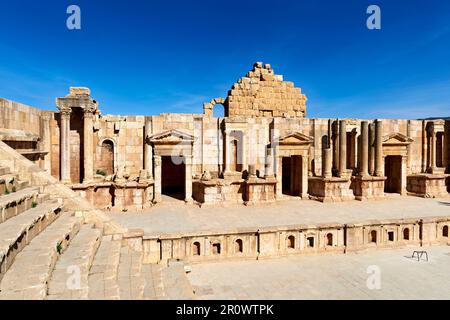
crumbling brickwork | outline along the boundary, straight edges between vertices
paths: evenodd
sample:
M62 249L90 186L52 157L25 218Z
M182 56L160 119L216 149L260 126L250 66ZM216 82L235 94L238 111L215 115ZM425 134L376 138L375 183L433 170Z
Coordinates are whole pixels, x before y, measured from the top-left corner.
M258 62L255 63L252 71L248 72L246 76L241 78L233 85L232 90L229 91L228 96L224 103L226 111L228 111L228 116L267 117L304 117L306 113L306 96L302 94L301 89L294 87L294 82L283 81L283 76L275 74L270 65Z

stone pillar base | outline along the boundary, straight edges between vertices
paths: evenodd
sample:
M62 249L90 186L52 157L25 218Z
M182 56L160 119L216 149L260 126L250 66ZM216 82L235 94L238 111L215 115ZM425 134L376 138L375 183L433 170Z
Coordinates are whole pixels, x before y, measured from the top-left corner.
M308 180L309 193L310 199L315 200L322 202L338 202L354 200L355 198L352 191L350 187L351 183L349 179L345 178L331 177L333 178L314 177L310 177Z
M446 184L446 175L442 174L418 174L416 175L411 175L407 177L407 190L409 195L417 196L427 198L432 198L445 197L449 195Z
M385 198L384 192L385 184L386 177L361 176L357 176L352 178L352 183L351 187L355 196L355 199L360 201L371 200L377 200Z

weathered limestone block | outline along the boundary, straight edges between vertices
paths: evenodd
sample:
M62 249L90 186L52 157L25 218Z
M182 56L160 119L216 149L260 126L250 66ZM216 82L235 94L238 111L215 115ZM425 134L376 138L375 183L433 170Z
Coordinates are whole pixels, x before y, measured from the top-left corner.
M339 202L351 200L355 199L353 192L350 187L351 183L349 179L345 178L341 178L333 177L329 178L317 177L309 177L308 182L308 187L310 198L322 202Z
M384 192L385 186L384 187L386 177L361 176L352 177L352 183L351 187L353 190L356 199L361 201L366 200L374 200L383 199L385 196Z
M448 196L448 193L446 183L446 175L420 174L416 175L409 175L407 178L407 190L410 195L413 195L426 198L432 198L443 197Z

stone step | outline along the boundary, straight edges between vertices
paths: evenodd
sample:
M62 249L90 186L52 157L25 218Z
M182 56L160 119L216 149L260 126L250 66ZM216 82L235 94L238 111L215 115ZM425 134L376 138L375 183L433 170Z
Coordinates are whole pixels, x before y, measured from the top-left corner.
M23 212L33 207L33 203L37 205L37 199L39 192L39 188L34 187L32 188L28 188L15 192L5 195L0 196L0 224L11 218L18 215Z
M15 189L17 192L17 188L15 186L15 182L17 179L16 175L10 174L5 174L0 176L0 196L6 194L10 193Z
M125 245L121 247L120 257L120 261L119 265L117 282L119 287L120 300L139 300L143 299L145 282L144 281L144 277L142 273L142 252L138 252L133 250Z
M66 248L77 233L80 227L81 222L81 218L74 217L72 213L64 213L59 218L31 241L16 257L13 264L4 276L0 284L0 300L40 300L45 298L47 293L47 284L59 256Z
M88 278L94 257L100 244L102 231L99 229L94 229L92 225L83 225L78 233L72 241L69 247L60 257L57 261L48 285L47 299L52 300L78 300L82 299L85 300L89 298L88 291Z
M2 277L13 263L15 257L25 246L29 244L31 240L41 232L57 218L62 210L63 206L61 201L56 200L44 202L34 208L28 210L17 216L13 217L5 222L0 224L0 281Z
M161 275L164 288L164 293L167 298L171 300L190 300L195 298L194 291L186 275L184 267L184 263L181 261L172 261L167 268L163 268L161 271Z
M9 167L0 167L0 175L5 175L10 173L11 172Z
M88 277L88 291L89 299L94 300L117 300L120 298L119 293L119 289L117 281L121 249L121 240L112 240L111 236L105 236L102 240L99 248L94 258Z
M147 264L142 266L142 272L144 279L144 300L167 300L168 298L164 290L164 287L162 275L162 271L165 267L160 264Z

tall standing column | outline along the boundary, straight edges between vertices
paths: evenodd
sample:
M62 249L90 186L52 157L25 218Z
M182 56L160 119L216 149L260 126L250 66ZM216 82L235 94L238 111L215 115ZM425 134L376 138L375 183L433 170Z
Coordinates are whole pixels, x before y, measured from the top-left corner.
M443 153L444 167L446 168L446 172L449 173L450 171L450 121L446 121L445 125L445 129L443 145Z
M267 148L266 152L266 156L265 173L265 178L273 177L274 175L273 156L273 148Z
M83 132L84 140L84 178L83 183L89 183L93 181L93 152L94 154L93 145L93 119L94 115L92 111L88 110L85 110L84 115L84 134Z
M162 170L161 166L162 162L161 161L161 157L155 154L153 164L154 162L154 202L159 203L157 202L161 202L162 194Z
M322 167L322 177L325 178L331 178L332 176L332 149L330 148L324 148L323 151L322 160L323 158Z
M153 149L149 142L147 139L151 134L152 133L151 128L151 122L150 120L146 120L145 124L144 135L144 168L147 172L149 178L153 178L153 157L152 152L153 154Z
M368 123L367 121L363 121L362 123L361 121L361 144L360 148L361 152L360 167L360 171L359 169L360 176L367 176L368 174L368 165L369 159L368 155L369 147L369 132Z
M309 189L308 184L308 176L309 174L308 167L310 160L309 162L308 156L303 156L301 157L302 165L302 175L301 194L301 198L304 199L308 199L308 193Z
M51 142L50 121L52 113L46 112L42 114L42 138L41 151L48 152L44 157L43 169L47 171L50 175L51 173Z
M344 177L346 174L347 168L346 168L347 146L346 122L345 120L340 120L339 123L339 171L338 173L340 177Z
M230 172L231 156L230 150L231 146L230 132L226 130L224 132L224 140L225 150L224 173L228 173Z
M430 144L429 148L430 152L430 158L429 171L430 173L434 173L435 172L437 168L436 163L436 133L434 129L434 125L430 126L429 132L430 140L429 138Z
M60 156L61 162L60 166L61 176L61 181L64 183L71 183L70 170L70 120L71 108L65 108L61 109L60 116L61 116L60 139Z
M375 167L375 151L374 147L375 141L375 128L373 123L369 124L369 163L368 167L369 175L374 175Z
M338 138L339 134L338 127L338 121L334 121L333 125L332 126L332 137L333 157L333 171L335 175L337 171L338 173L339 165L339 147L338 143L339 139Z
M379 177L383 177L383 160L382 141L383 125L382 121L378 120L377 119L375 126L375 175Z
M188 156L184 158L185 162L185 202L189 203L192 202L192 156Z

